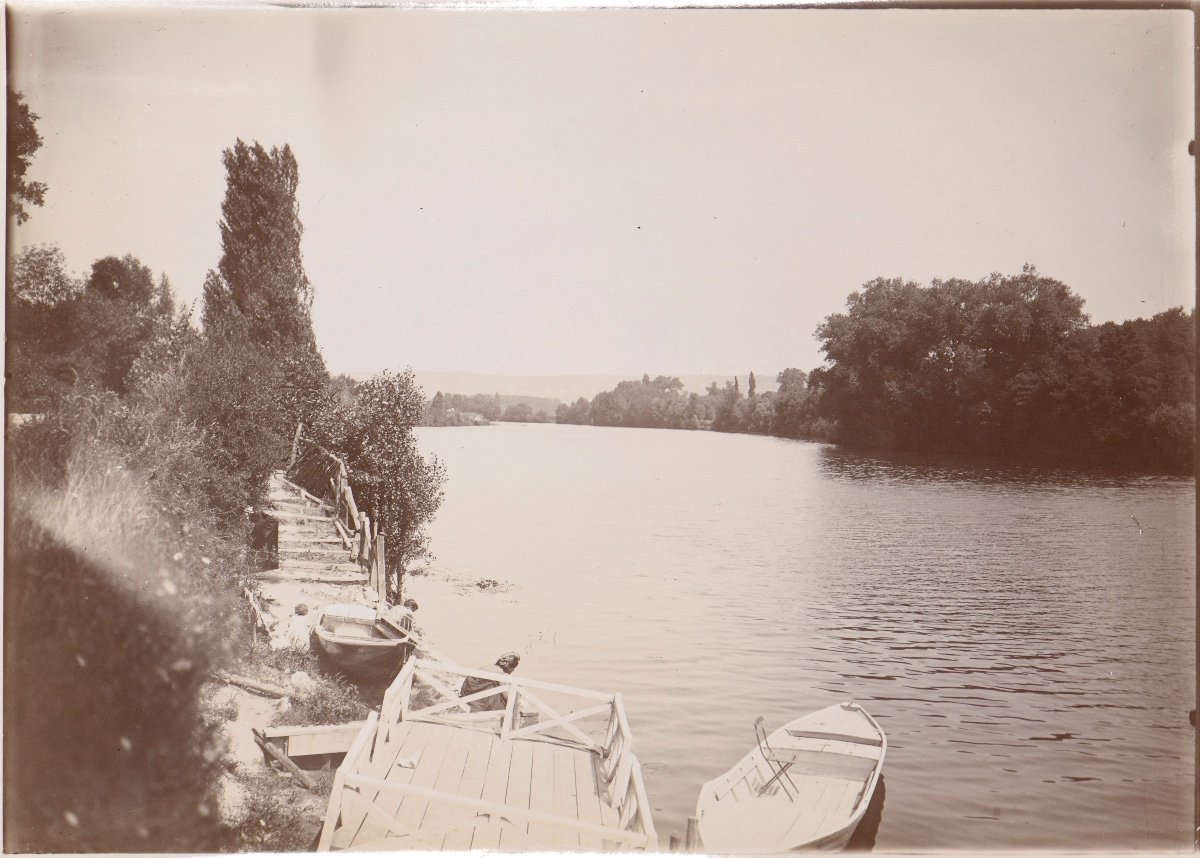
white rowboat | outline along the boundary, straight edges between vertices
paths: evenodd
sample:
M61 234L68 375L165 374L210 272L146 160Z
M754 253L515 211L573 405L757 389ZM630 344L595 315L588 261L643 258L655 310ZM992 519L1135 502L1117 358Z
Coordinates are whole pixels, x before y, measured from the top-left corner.
M844 849L865 813L881 774L888 741L876 721L857 703L837 704L791 721L767 736L760 717L755 724L757 745L727 772L703 785L697 804L698 829L705 851L712 853L772 853L802 849Z

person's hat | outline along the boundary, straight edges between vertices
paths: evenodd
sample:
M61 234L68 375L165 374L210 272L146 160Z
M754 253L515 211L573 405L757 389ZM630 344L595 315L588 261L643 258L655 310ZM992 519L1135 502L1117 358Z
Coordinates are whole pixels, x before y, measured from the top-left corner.
M520 658L518 654L514 652L507 652L498 658L496 664L502 666L511 664L512 665L519 664Z

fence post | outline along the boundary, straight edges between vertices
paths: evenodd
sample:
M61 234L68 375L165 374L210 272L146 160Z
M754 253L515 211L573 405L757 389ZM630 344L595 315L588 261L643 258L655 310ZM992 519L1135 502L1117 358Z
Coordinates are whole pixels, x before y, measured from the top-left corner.
M290 472L296 461L298 453L298 447L301 435L302 423L298 422L293 441L290 458L286 470Z
M370 522L369 516L362 514L359 518L358 546L357 561L361 566L368 562L369 556Z
M386 604L387 600L387 575L385 534L379 533L376 539L375 548L375 560L376 588L380 601Z
M700 851L702 848L698 831L698 819L695 817L689 817L687 821L686 835L684 846L685 851L690 852Z

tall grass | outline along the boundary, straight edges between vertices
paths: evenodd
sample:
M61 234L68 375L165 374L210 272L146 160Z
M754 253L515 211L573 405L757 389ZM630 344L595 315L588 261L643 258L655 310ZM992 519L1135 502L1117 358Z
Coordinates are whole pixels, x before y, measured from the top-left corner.
M8 536L5 547L5 726L5 846L10 851L205 851L216 844L219 831L211 788L221 756L213 726L201 716L199 690L214 665L226 662L238 633L238 610L229 586L243 563L236 548L205 529L175 518L120 438L134 425L109 397L87 397L71 402L56 418L13 432L8 448Z

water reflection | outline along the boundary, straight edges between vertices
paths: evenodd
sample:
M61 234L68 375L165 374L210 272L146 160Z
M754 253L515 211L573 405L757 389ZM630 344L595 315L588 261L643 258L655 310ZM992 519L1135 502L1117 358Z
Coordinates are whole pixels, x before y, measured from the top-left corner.
M881 776L867 809L859 825L845 847L845 851L856 852L869 852L874 849L883 813L883 808L886 795L886 777Z
M1018 464L968 455L893 452L872 454L845 450L831 445L821 445L819 466L823 475L833 480L865 480L906 483L918 482L1000 486L1008 490L1021 486L1051 488L1119 488L1151 484L1160 481L1177 481L1181 477L1169 475L1147 475L1102 465L1067 467L1040 464Z

